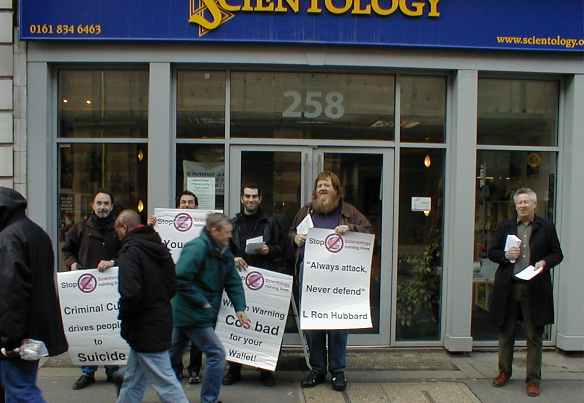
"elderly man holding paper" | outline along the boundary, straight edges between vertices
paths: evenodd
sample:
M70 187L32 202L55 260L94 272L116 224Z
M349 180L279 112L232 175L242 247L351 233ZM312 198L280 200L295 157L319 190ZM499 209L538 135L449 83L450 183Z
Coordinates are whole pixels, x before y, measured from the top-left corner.
M299 210L292 224L289 235L294 244L296 255L296 263L301 284L304 255L304 249L309 227L333 229L338 234L344 234L350 231L372 233L372 228L367 218L352 205L343 201L341 182L337 175L329 171L322 171L315 180L311 202ZM310 353L310 364L312 369L304 378L301 383L303 388L313 387L325 381L327 370L331 373L331 384L333 389L337 391L345 391L347 383L344 372L346 364L346 350L348 334L346 330L311 330L305 332Z
M513 350L515 339L516 322L522 318L527 328L527 394L532 397L538 396L540 392L542 349L544 326L554 322L553 290L550 270L562 261L563 256L555 227L551 222L535 215L537 197L534 191L528 188L520 188L514 193L513 198L517 215L510 220L502 222L497 229L493 245L489 250L489 258L494 262L499 264L496 274L491 307L491 311L495 324L499 330L499 374L493 381L493 386L500 387L507 385L512 373Z

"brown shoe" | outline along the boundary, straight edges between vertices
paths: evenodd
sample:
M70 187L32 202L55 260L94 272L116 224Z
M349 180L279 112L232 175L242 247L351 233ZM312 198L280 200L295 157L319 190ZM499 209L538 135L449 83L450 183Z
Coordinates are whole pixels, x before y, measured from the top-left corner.
M527 395L530 397L536 397L540 395L540 388L539 384L532 383L528 383L527 386L526 391L527 389Z
M495 387L502 387L506 385L509 381L511 375L505 372L500 372L496 378L492 381L492 385Z

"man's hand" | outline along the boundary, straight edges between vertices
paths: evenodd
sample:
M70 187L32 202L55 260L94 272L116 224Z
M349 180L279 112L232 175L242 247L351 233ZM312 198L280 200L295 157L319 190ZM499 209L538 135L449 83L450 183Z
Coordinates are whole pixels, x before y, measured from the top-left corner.
M347 225L340 225L335 228L335 233L339 235L343 235L349 231L349 226Z
M236 312L236 315L239 320L243 323L243 322L248 321L248 318L245 312L243 311L238 311L240 312Z
M248 268L248 264L247 263L243 258L239 257L235 257L234 260L235 266L239 271L244 270L244 271Z
M74 271L78 270L79 264L76 262L75 262L70 265L70 270L72 271Z
M306 240L306 235L296 233L294 240L295 244L299 247L302 247L304 244Z
M11 359L20 358L19 348L12 350L7 350L3 346L0 350L0 359Z
M540 268L544 270L545 270L546 266L546 264L545 260L541 260L535 263L535 268L539 270Z
M103 272L114 266L114 262L110 260L102 260L98 263L97 268L99 272Z
M270 251L270 249L268 245L264 243L258 250L259 254L264 255L268 255Z
M155 225L156 221L156 216L154 215L152 215L148 217L147 221L147 225L151 226Z
M520 248L518 247L512 247L507 251L505 253L505 258L510 261L519 259L520 253Z

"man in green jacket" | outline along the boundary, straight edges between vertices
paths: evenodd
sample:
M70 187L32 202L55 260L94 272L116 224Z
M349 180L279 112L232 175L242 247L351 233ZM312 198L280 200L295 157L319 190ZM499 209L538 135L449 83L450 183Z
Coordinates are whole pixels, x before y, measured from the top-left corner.
M241 323L247 321L245 296L241 279L234 266L234 257L228 248L232 233L232 225L228 217L220 213L212 213L207 216L206 225L199 237L187 243L183 249L176 266L177 278L177 292L172 302L173 308L173 334L170 354L173 365L179 361L189 339L206 355L206 370L201 389L201 403L217 403L224 375L225 351L214 330L223 293L225 289Z

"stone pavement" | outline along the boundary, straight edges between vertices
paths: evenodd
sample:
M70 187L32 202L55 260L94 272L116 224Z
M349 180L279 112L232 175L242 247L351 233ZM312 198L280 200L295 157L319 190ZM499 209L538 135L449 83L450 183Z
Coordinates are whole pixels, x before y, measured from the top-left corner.
M496 372L497 356L495 352L474 352L470 354L449 354L442 350L369 350L349 352L347 376L350 382L347 390L343 393L332 391L328 383L311 389L301 389L299 385L303 360L298 353L287 352L281 360L281 367L277 375L278 384L271 389L260 385L258 374L252 369L244 370L244 380L236 385L222 387L222 402L253 403L373 403L377 402L408 403L508 403L536 402L571 403L584 403L584 354L568 355L553 351L544 351L542 393L539 398L526 397L524 384L525 366L525 352L516 352L514 374L511 383L503 388L493 388L490 383ZM51 359L40 369L39 382L48 402L75 402L90 403L113 402L115 398L114 386L106 383L103 369L98 372L98 382L83 391L72 391L71 386L80 373L78 369L67 366L67 359ZM185 389L191 402L199 402L199 386L184 384ZM159 402L154 392L149 390L143 402Z

